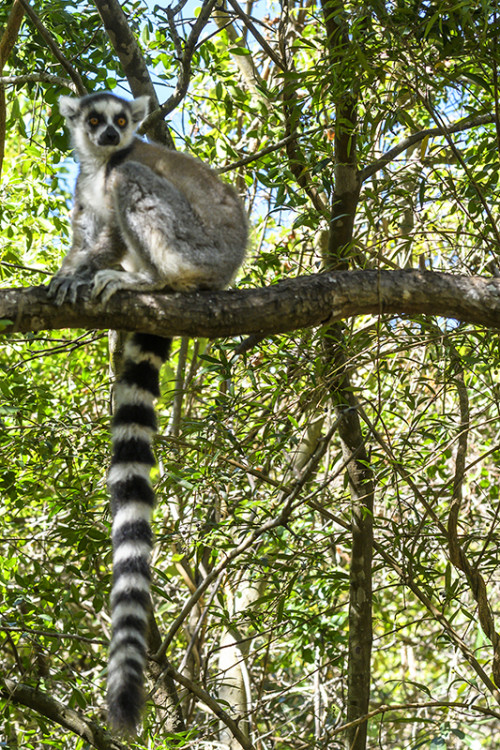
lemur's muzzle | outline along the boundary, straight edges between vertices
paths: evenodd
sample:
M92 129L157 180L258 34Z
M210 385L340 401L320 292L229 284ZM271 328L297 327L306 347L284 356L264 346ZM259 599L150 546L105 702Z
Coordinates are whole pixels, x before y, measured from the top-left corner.
M120 140L120 136L116 129L110 125L103 131L99 137L98 142L99 145L117 145Z

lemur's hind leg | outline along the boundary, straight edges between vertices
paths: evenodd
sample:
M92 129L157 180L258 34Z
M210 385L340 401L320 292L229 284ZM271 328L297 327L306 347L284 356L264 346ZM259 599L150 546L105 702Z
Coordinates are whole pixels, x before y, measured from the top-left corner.
M93 297L100 296L104 302L118 290L127 288L142 291L167 288L177 291L192 291L202 286L219 287L218 250L208 238L201 222L184 196L166 179L155 174L149 167L131 161L114 168L110 182L113 193L114 214L118 228L127 248L127 252L121 262L123 271L107 269L98 272L94 280Z
M131 272L123 270L105 269L96 273L93 279L93 285L91 295L92 300L98 298L104 305L118 290L129 289L137 292L154 291L164 289L166 285L164 281L154 280L154 276L144 272Z

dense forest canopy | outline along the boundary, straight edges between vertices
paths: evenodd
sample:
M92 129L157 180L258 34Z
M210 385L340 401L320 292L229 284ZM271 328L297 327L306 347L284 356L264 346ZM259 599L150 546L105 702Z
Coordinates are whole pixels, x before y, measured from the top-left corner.
M500 280L498 223L500 10L495 1L393 0L206 1L171 4L137 1L10 0L0 5L0 302L1 346L0 743L3 748L103 749L193 747L255 750L457 748L497 748L500 742L499 523L500 380L499 375ZM127 97L148 95L152 106L140 134L205 160L237 188L246 205L252 232L245 265L231 291L188 296L119 294L102 310L85 301L55 309L44 288L70 244L69 210L76 171L57 98L104 89ZM107 329L121 327L177 335L173 355L163 370L157 455L154 572L147 710L136 741L117 738L106 729L105 680L111 557L105 473L109 455L110 369Z

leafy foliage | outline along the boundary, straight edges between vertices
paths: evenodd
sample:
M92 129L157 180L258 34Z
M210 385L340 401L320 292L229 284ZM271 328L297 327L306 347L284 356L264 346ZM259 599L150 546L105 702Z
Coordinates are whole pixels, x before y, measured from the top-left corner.
M334 344L344 360L329 356L324 331L300 331L259 341L178 342L164 373L158 457L154 601L159 638L171 637L165 656L189 683L176 682L185 726L172 726L163 680L156 673L143 731L131 747L237 747L224 720L219 721L205 696L234 718L256 748L349 748L346 721L352 672L352 484L347 478L345 446L335 428L339 405L355 401L375 490L374 508L362 511L374 521L373 640L368 746L395 750L445 747L496 748L500 740L498 692L492 679L495 631L485 632L485 615L494 624L500 587L498 549L499 357L497 332L441 319L396 319L381 315L348 320ZM243 11L234 1L213 13L190 57L190 87L167 121L176 145L219 167L243 194L252 220L252 244L238 286L259 286L349 261L349 268L420 268L498 276L499 17L496 3L422 1L271 4L258 0ZM4 748L126 747L86 738L15 696L11 685L23 684L52 697L99 726L105 726L104 687L111 561L105 479L108 445L109 385L107 343L101 333L75 332L4 337L0 351L1 503L0 587L2 672L11 687L2 689L0 740ZM19 80L7 84L6 151L1 175L0 266L3 286L42 284L56 270L69 241L68 210L74 170L56 99L75 87L39 29L27 16L2 74ZM94 5L38 0L35 13L57 46L91 90L128 91L127 77ZM180 3L176 8L126 1L124 10L162 103L173 93L198 6ZM330 240L347 219L340 202L349 194L355 206L354 232L347 245ZM220 570L174 632L171 626L196 587ZM478 583L452 553L454 541L485 584L487 603L478 604ZM347 190L344 168L355 175L360 190ZM460 497L456 540L452 532L452 509ZM0 6L0 28L7 25L10 7ZM389 152L414 134L414 142ZM188 688L201 685L204 697Z

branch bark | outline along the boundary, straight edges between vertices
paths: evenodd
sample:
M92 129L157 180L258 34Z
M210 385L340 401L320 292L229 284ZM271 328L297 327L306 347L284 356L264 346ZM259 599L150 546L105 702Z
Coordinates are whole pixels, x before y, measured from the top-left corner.
M67 707L60 701L39 690L6 678L0 684L0 695L3 699L19 705L25 706L31 709L84 739L91 746L100 750L126 750L126 746L112 738L108 733L91 720L87 719L76 711Z
M342 324L334 323L329 326L323 339L324 365L331 374L328 378L332 401L339 418L339 433L351 498L351 559L349 569L349 620L346 710L348 725L367 714L369 709L371 681L371 653L373 636L372 617L372 578L374 478L357 409L358 403L352 388L347 364L346 343ZM331 73L339 82L331 81L335 110L334 155L334 177L329 228L328 245L322 263L327 270L340 271L349 268L354 226L361 185L357 163L357 135L359 84L352 76L352 35L346 20L347 15L343 0L321 0L326 35L326 47L331 66ZM345 746L351 750L365 750L367 745L368 722L363 722L348 729Z
M62 52L53 36L45 26L40 18L31 6L27 0L19 0L26 14L33 25L43 38L52 54L58 62L68 74L73 82L79 94L82 96L88 93L82 78L76 69Z
M0 77L3 72L5 64L16 42L24 14L24 9L19 0L14 0L8 17L6 26L0 39ZM0 175L2 170L5 147L6 109L6 100L5 95L4 82L0 80Z
M359 315L433 315L500 329L500 279L411 270L367 270L324 273L290 279L270 287L229 291L183 294L118 292L105 308L88 299L56 307L48 300L45 286L0 290L0 319L4 333L70 328L140 331L166 336L202 336L211 338L250 334L271 335L324 324Z
M451 360L455 370L454 380L459 399L460 415L458 442L455 463L455 473L447 527L449 555L452 564L465 574L471 592L478 605L478 613L479 621L484 632L491 642L493 647L492 674L496 685L500 685L500 637L495 627L493 612L489 599L485 581L478 568L470 562L463 548L460 544L458 533L459 518L463 497L463 484L465 475L468 440L470 425L470 414L468 392L464 377L463 364L459 354L454 347L450 345Z

